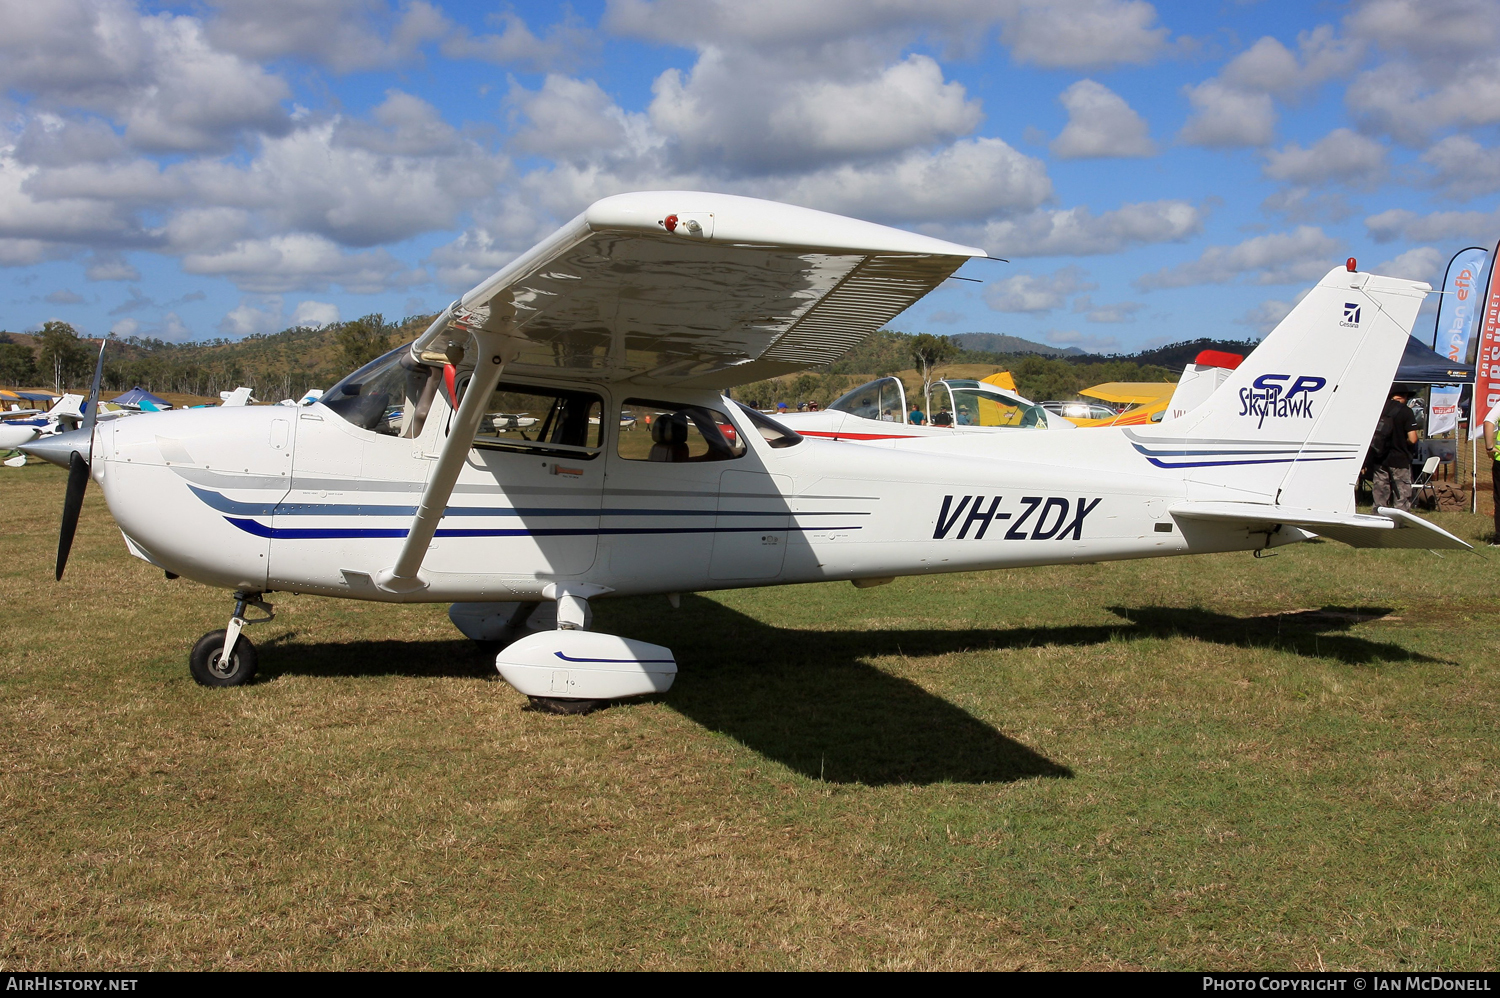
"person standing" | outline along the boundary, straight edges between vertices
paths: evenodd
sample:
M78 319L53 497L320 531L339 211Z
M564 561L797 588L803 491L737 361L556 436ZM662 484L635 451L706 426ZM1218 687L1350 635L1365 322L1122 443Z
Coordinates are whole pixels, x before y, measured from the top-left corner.
M1500 424L1500 403L1496 403L1484 418L1483 430L1486 449L1490 459L1492 486L1492 499L1500 500L1500 453L1497 453L1497 424ZM1489 544L1500 548L1500 501L1496 501L1494 512L1495 536Z
M1407 386L1395 386L1381 415L1373 445L1372 491L1375 508L1388 507L1410 512L1412 505L1411 468L1414 449L1419 437L1415 417L1407 403L1414 393Z
M926 421L926 417L920 407L913 405L908 417L909 422L913 425L923 425Z

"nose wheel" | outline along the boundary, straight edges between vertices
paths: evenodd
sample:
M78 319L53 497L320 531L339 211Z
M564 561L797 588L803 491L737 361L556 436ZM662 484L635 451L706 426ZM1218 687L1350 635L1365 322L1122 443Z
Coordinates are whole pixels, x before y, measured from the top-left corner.
M242 685L252 680L257 671L258 657L253 643L241 634L243 628L252 624L263 623L275 618L271 606L262 600L259 593L252 594L234 592L235 609L227 628L209 632L199 639L190 653L189 666L192 678L202 686L221 687ZM246 618L246 610L250 605L265 613L262 617Z
M254 677L258 666L258 656L252 641L242 636L236 641L228 656L224 655L227 629L220 629L205 634L195 645L190 654L189 666L193 679L201 685L211 687L237 686L247 683Z

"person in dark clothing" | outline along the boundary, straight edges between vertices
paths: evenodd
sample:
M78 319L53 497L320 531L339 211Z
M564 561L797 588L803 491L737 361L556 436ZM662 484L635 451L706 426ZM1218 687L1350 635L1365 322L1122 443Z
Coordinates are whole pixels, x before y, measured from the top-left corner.
M1390 507L1410 512L1412 505L1411 466L1414 449L1419 437L1415 416L1407 404L1414 392L1405 386L1396 386L1381 415L1380 425L1389 426L1383 439L1372 440L1375 461L1372 470L1372 489L1375 508Z

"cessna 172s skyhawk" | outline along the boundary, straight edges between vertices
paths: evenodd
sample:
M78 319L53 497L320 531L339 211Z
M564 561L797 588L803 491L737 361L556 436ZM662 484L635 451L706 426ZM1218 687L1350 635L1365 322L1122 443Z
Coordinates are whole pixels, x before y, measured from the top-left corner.
M245 609L275 590L389 602L444 602L469 637L505 642L496 664L506 680L544 706L564 711L669 688L678 666L669 648L588 631L590 599L848 579L862 587L909 575L1266 548L1323 535L1360 547L1467 548L1461 540L1402 511L1353 512L1354 480L1427 285L1334 269L1207 400L1175 423L1066 433L974 434L863 442L807 438L723 396L726 388L833 361L984 251L808 209L706 192L648 192L605 198L446 309L421 337L352 373L320 398L302 405L173 411L97 425L29 447L70 469L59 577L88 477L99 483L132 553L167 572L235 591L230 626L203 636L189 659L194 677L208 686L245 683L256 671Z

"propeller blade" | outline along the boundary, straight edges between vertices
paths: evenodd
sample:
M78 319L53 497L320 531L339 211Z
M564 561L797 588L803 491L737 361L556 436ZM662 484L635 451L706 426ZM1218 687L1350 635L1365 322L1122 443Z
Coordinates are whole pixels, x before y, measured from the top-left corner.
M56 580L61 581L74 538L90 473L89 463L76 451L72 451L69 461L69 474L61 524L56 569Z
M78 442L87 447L87 457L74 448L68 453L67 463L69 473L61 523L55 575L57 582L62 578L74 539L90 474L94 432L97 420L106 339L101 340L100 349L82 424L77 432ZM56 460L52 455L46 455L49 460Z
M91 463L93 430L96 426L105 349L107 345L107 338L102 338L91 389L86 406L84 420L80 428L88 432L88 455L84 458L86 465ZM72 473L70 464L70 484ZM59 567L59 578L61 570Z

